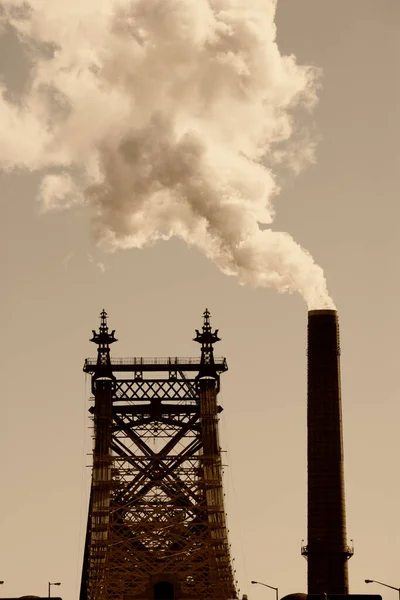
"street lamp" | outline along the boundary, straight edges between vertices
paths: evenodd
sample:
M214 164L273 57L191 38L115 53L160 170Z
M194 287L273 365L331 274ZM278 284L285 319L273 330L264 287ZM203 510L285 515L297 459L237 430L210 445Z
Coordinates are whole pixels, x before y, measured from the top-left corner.
M50 599L51 595L51 586L60 586L61 584L61 582L48 582L48 596Z
M251 581L251 584L256 584L264 586L270 589L275 590L276 598L276 600L279 600L279 592L277 587L271 586L265 583L257 581Z
M400 588L383 583L375 580L366 579L365 582L365 583L369 584L370 583L376 583L383 586L396 590L399 594L399 600L400 600Z

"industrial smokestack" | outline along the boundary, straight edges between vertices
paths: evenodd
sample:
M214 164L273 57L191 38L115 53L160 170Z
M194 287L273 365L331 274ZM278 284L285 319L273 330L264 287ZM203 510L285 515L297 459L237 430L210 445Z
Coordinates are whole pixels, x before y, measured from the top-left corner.
M308 414L307 418L308 430L308 545L303 549L303 553L308 559L308 594L348 594L348 560L352 554L346 539L346 528L341 401L339 327L337 311L333 310L311 310L308 314Z

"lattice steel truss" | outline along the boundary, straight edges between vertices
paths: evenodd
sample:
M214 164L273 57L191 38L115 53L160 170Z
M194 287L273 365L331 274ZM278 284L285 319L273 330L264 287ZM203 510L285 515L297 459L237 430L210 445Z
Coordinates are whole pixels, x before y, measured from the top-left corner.
M92 389L94 397L93 415L95 427L92 481L80 600L106 600L154 599L155 585L173 585L173 598L227 600L237 597L228 541L223 499L221 456L218 435L218 408L219 374L227 369L225 359L213 359L213 344L220 339L211 329L208 310L205 311L202 333L197 332L195 340L202 344L201 359L111 359L109 345L115 341L114 332L108 332L106 313L102 313L99 333L93 332L93 340L98 346L98 360L86 359L84 370L92 375ZM131 372L131 378L121 378L120 372Z

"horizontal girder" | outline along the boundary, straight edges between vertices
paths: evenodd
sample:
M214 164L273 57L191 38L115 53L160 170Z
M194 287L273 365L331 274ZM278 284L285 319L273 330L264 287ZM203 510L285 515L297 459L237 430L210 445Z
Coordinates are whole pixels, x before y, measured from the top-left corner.
M114 372L199 372L201 359L197 357L158 357L154 358L142 357L133 357L131 358L111 358L110 360L113 373ZM86 373L95 373L98 366L97 358L86 358L83 369ZM220 357L214 359L215 369L217 373L225 372L228 368L226 358Z
M132 399L136 401L141 399L146 400L158 399L163 400L187 400L198 399L197 383L195 379L176 378L172 379L115 379L114 397L113 402Z

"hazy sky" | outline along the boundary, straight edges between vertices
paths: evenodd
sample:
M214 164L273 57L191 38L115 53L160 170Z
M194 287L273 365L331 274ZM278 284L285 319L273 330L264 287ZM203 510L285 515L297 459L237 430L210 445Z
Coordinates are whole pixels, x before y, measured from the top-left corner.
M221 432L227 465L226 490L230 535L241 592L259 600L274 593L249 584L253 578L279 587L280 595L306 590L306 563L300 554L301 540L306 537L306 305L299 295L282 295L270 290L239 286L236 278L224 276L203 254L175 239L141 250L122 250L110 255L95 246L83 208L43 214L36 199L41 177L19 170L0 174L1 183L2 355L4 387L1 404L0 436L3 491L0 501L0 574L2 595L46 594L48 581L61 581L63 600L76 600L79 588L87 505L91 443L88 415L89 382L82 372L83 359L95 352L88 340L104 306L119 340L113 347L114 356L197 355L198 347L191 340L206 305L222 338L216 353L227 357L230 371L222 376L221 405ZM274 229L288 231L324 269L330 291L339 310L342 346L342 380L348 537L354 539L355 553L349 564L351 593L382 593L384 600L394 600L397 592L363 583L369 577L400 587L400 484L398 475L400 406L399 397L399 230L398 175L400 166L399 113L400 4L395 0L279 0L276 21L280 53L295 54L299 63L322 69L319 102L311 117L298 117L317 142L316 162L296 176L281 172ZM8 86L18 95L27 81L26 62L13 35L0 36L0 69Z

